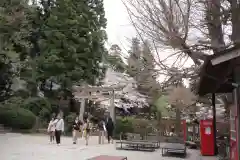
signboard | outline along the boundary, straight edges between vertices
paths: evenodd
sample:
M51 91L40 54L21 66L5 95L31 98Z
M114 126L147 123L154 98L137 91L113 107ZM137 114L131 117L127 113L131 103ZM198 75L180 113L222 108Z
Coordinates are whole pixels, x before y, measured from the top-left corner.
M211 135L211 128L210 127L206 127L205 130L205 134L207 135Z

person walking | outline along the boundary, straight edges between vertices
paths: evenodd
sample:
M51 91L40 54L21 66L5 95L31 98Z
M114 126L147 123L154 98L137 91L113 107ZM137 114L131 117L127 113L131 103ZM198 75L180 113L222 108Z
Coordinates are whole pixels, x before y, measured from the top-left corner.
M59 115L58 115L56 120L54 121L55 127L55 136L57 145L60 145L61 141L61 136L64 131L64 122L63 118Z
M110 140L113 144L113 136L114 124L112 119L108 114L106 121L106 127L107 135L108 143L110 143Z
M89 138L90 134L90 125L89 120L90 119L86 118L82 121L84 121L83 126L83 133L86 143L84 144L88 145Z
M103 120L100 120L98 124L98 128L99 134L98 136L99 144L104 144L104 141L106 129L105 124Z
M50 136L50 143L53 143L54 142L55 132L55 124L54 123L55 119L53 116L49 123L48 128L47 130Z
M81 122L77 116L73 124L72 134L73 138L73 144L76 144L77 143L77 139L80 132L80 126L82 125Z

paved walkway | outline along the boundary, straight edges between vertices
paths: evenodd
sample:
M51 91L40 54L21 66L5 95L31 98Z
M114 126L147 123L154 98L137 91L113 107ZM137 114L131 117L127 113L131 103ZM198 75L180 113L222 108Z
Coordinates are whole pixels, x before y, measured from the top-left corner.
M62 160L85 160L92 157L100 155L108 155L123 156L127 156L129 160L174 160L178 160L181 158L174 158L162 157L159 150L152 152L128 151L122 151L116 150L114 145L110 144L98 145L97 142L97 137L91 137L90 141L89 146L84 146L84 141L82 138L76 146L72 144L71 138L67 137L63 137L61 146L57 146L56 144L48 144L48 137L39 135L25 135L9 133L7 134L0 134L0 150L1 160ZM213 157L207 157L201 158L199 155L199 151L195 150L187 150L188 156L187 160L217 160Z

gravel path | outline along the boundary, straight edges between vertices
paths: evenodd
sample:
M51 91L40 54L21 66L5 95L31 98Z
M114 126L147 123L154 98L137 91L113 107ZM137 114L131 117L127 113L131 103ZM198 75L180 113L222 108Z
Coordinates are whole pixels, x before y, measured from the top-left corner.
M83 160L100 155L108 155L123 156L127 156L129 160L178 160L182 158L174 158L162 157L159 149L154 152L127 151L122 151L116 150L114 144L110 144L98 145L97 137L91 137L88 147L84 145L84 141L82 138L76 146L72 144L71 138L67 137L62 137L62 143L59 147L55 144L48 144L48 136L34 135L25 135L9 133L7 134L0 134L0 150L1 160ZM187 150L188 153L187 160L216 160L216 157L201 157L198 150Z

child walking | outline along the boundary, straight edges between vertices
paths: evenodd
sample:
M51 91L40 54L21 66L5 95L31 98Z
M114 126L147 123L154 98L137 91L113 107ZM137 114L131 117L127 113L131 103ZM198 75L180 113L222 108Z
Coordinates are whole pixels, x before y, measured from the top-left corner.
M50 143L53 143L54 142L55 132L55 122L54 124L55 119L53 118L52 118L49 123L48 128L48 132L50 136Z

